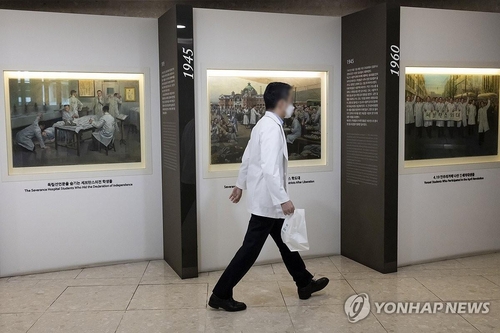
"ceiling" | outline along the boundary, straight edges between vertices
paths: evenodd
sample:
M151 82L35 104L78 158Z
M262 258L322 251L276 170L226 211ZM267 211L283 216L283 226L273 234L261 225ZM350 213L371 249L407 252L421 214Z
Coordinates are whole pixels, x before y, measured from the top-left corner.
M194 7L205 8L286 13L334 16L342 16L384 2L383 0L186 0L182 1L162 0L151 1L121 0L12 0L0 0L0 9L11 9L58 12L141 17L150 17L157 18L175 4L189 4ZM479 1L467 0L402 0L390 2L398 2L402 5L407 6L468 10L494 12L500 12L500 0L483 0Z

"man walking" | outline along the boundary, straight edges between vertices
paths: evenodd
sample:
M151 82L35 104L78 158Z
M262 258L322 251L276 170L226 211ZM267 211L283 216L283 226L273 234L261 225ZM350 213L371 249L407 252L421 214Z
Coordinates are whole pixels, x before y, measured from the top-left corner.
M264 116L256 125L251 133L250 139L244 153L236 186L233 190L230 199L233 203L238 203L241 198L243 189L247 190L248 211L252 214L247 231L242 245L224 272L214 288L208 304L213 308L221 308L227 311L240 311L246 309L246 304L233 300L233 289L255 262L268 236L272 237L279 249L283 260L288 271L293 278L297 286L299 299L308 299L312 293L321 290L327 286L329 280L325 278L314 280L312 275L307 271L304 263L298 252L291 252L281 239L281 230L285 215L290 215L294 213L295 208L286 191L288 155L285 135L283 129L283 119L291 117L294 110L292 103L291 86L285 83L273 82L267 86L264 95L264 100L267 111Z

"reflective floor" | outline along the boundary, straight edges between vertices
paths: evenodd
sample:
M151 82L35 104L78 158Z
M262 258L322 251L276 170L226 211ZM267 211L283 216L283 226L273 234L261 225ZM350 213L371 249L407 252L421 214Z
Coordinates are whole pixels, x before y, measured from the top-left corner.
M383 275L341 256L336 256L305 260L308 268L316 277L327 276L332 280L325 290L304 301L298 299L296 289L283 264L254 266L235 290L234 299L247 302L248 310L237 313L228 313L207 308L207 299L221 272L204 273L197 279L181 280L164 261L154 261L98 267L0 279L0 333L69 332L73 333L112 332L126 333L187 332L427 332L500 332L500 253L437 262L400 268L398 273ZM344 300L356 293L368 293L371 302L389 302L410 301L414 302L477 301L490 301L489 314L377 314L374 305L368 317L354 324L348 322L344 309Z

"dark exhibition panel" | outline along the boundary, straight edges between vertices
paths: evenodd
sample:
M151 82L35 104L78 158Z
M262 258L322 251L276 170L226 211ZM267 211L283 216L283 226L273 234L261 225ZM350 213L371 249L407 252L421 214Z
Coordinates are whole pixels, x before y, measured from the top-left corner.
M397 267L398 165L398 132L399 64L399 8L383 4L342 18L342 141L341 192L341 254L383 273L395 272Z
M196 188L196 179L194 87L193 15L193 10L191 6L180 5L171 9L159 19L159 53L161 112L163 208L163 230L164 258L181 278L190 278L198 276L197 235Z

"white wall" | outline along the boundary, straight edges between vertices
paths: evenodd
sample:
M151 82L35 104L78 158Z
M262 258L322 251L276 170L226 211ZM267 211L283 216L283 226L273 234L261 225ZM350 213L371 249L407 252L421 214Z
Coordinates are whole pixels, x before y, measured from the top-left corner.
M150 169L147 174L131 176L126 172L102 172L38 176L26 181L0 181L0 276L101 263L162 257L161 174L159 153L151 158L151 151L160 152L157 19L147 19L0 10L0 70L52 70L94 72L98 71L121 72L144 70L147 74L145 78L146 104L146 139L153 144L148 149ZM103 190L38 193L25 193L24 188L46 187L47 178L59 180L83 180L111 176L115 182L134 183L133 187ZM5 136L4 96L3 79L0 83L0 128ZM7 167L5 137L0 140L0 171L5 175Z
M451 166L437 168L427 168L413 174L401 167L399 181L399 241L398 262L400 266L435 259L496 250L500 250L500 169L494 169L499 165L481 165ZM412 66L477 67L500 68L500 45L498 38L500 31L500 15L488 13L408 8L402 8L401 17L401 67ZM424 186L423 181L429 179L433 174L451 170L472 171L485 178L485 181L465 182ZM404 157L404 76L401 77L400 90L400 166Z
M198 165L199 261L201 271L224 268L242 243L250 215L246 209L246 197L236 206L228 200L231 191L223 186L235 184L235 178L204 178L204 150L209 148L205 144L209 138L206 133L209 125L203 121L202 113L208 113L206 69L263 69L286 70L331 70L329 81L328 112L329 144L327 152L331 158L330 171L310 173L290 169L290 175L299 175L304 179L315 179L315 184L289 186L292 200L297 208L305 208L311 249L302 255L313 256L340 253L340 45L340 18L195 9L195 77L197 117L197 140L200 144L197 154L199 161ZM262 262L279 260L280 256L273 242L269 238L258 260Z

